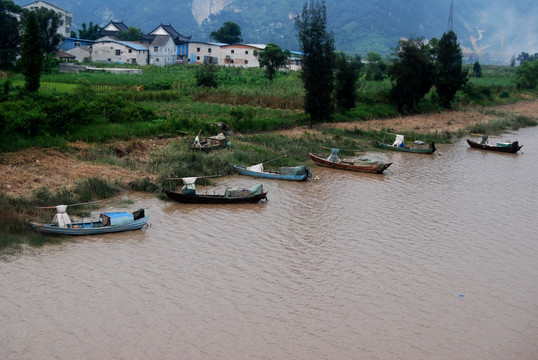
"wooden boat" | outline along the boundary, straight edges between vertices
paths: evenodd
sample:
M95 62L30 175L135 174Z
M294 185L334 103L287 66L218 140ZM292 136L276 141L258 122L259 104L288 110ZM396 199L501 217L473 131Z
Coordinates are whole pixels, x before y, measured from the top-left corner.
M35 231L46 234L63 235L92 235L119 232L135 230L139 230L146 225L149 219L150 215L145 213L145 209L140 209L132 213L124 212L109 212L101 213L98 221L76 222L72 222L66 212L67 205L56 205L57 213L53 219L52 223L46 224L31 222L31 225Z
M295 181L304 181L308 179L311 175L310 169L303 165L295 167L280 167L278 171L275 171L264 169L263 164L259 164L249 167L245 167L234 165L232 168L242 175L257 177L261 178L272 179Z
M436 150L434 142L431 142L427 148L425 143L419 140L415 140L410 147L405 145L404 139L404 135L393 134L397 136L394 143L390 144L382 142L377 142L377 145L382 148L394 151L406 152L424 154L433 154Z
M467 139L467 142L471 148L481 149L483 150L500 152L507 153L517 153L521 149L523 145L518 145L518 141L510 142L497 142L495 146L487 143L487 136L484 137L480 143L469 139Z
M181 192L169 191L165 190L166 195L172 200L182 203L201 204L226 204L249 203L256 203L266 198L267 191L264 193L262 183L250 189L239 188L231 189L226 189L224 194L197 194L196 192L195 185L196 177L191 177L189 178L175 178L170 180L181 179L185 185L182 188Z
M342 160L338 158L336 150L339 149L332 149L331 151L332 153L330 157L326 159L311 153L309 153L309 156L317 165L338 169L356 171L360 172L375 173L381 173L393 163L385 163L376 161L372 161L367 159L360 159L355 161L347 160Z
M209 151L214 150L220 148L226 147L227 143L227 137L222 133L218 133L220 134L214 136L210 136L203 140L200 140L200 134L197 135L194 141L190 146L192 150L196 150Z

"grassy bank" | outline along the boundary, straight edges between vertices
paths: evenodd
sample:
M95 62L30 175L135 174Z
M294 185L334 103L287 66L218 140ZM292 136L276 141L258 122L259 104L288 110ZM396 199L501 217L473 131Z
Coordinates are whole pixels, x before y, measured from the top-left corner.
M175 136L178 132L194 134L200 132L209 135L215 132L214 123L225 123L236 132L249 133L289 128L309 123L302 109L304 90L298 72L280 72L273 81L266 80L262 68L217 68L214 74L218 88L197 87L196 76L201 67L190 65L163 67L146 66L141 74L81 73L60 73L43 75L39 96L24 96L22 75L12 75L0 83L10 82L0 109L5 114L0 135L0 152L11 151L26 147L36 146L40 147L61 146L73 141L104 142L115 140L127 140L138 137ZM470 106L487 106L512 102L527 98L536 98L536 91L521 91L515 87L515 68L483 66L482 78L470 77L467 85L455 95L454 109ZM347 112L334 114L334 121L349 122L380 118L391 118L399 116L389 98L391 84L389 80L370 81L360 78L356 106ZM437 94L433 90L419 103L418 110L423 113L443 111L438 104Z

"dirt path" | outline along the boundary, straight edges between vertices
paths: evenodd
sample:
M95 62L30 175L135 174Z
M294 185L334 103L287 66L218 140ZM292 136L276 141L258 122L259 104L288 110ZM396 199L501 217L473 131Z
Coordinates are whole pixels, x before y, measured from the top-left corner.
M71 145L73 152L69 154L52 149L27 149L17 152L0 155L0 191L13 197L30 195L35 190L46 186L51 192L63 188L71 189L75 186L78 179L92 177L100 177L112 181L116 180L124 184L134 180L147 177L155 181L155 175L141 170L134 171L116 166L102 164L81 160L79 155L88 149L88 145L80 142ZM402 132L411 130L419 132L441 131L445 130L454 131L476 123L486 122L493 119L494 115L487 115L477 109L470 109L463 111L451 111L438 114L432 114L401 117L390 119L375 119L366 121L324 124L314 130L303 127L282 131L283 136L300 136L305 132L318 132L324 128L331 127L367 129L389 129ZM149 159L148 155L154 150L168 145L173 139L164 139L160 140L151 139L147 140L136 140L135 145L122 143L116 145L116 149L124 149L130 156L135 157L145 164ZM493 109L502 112L512 112L538 119L538 100L499 106Z
M456 131L478 123L488 122L496 117L493 115L485 115L484 112L477 108L471 108L461 111L448 111L441 113L408 116L389 119L374 119L365 121L337 123L330 123L324 124L315 129L309 129L306 126L298 128L283 131L282 134L288 136L299 135L305 132L317 132L325 128L335 128L350 129L379 130L383 128L401 132L412 131L424 133L438 131ZM511 112L533 118L538 119L538 100L532 101L523 101L513 104L498 106L490 109L500 112Z

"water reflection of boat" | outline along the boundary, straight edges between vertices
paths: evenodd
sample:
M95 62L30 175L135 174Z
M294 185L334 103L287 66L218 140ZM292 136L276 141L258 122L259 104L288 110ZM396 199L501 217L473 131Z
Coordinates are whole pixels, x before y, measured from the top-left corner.
M249 189L241 188L230 188L225 190L224 194L197 194L195 186L196 177L190 177L188 178L179 178L184 182L181 192L177 192L165 190L166 195L172 200L183 203L200 204L225 204L248 203L255 203L265 199L267 192L263 192L263 185L261 184Z
M481 142L476 142L467 138L467 142L470 147L478 149L507 153L516 153L521 149L523 145L518 145L518 141L510 142L498 142L494 145L488 143L488 136L483 134Z
M338 157L339 149L333 148L335 149L331 149L331 155L327 159L311 153L309 153L310 158L318 165L338 169L356 171L361 172L374 173L378 174L381 173L393 163L386 163L377 161L373 161L368 159L357 159L355 160L341 159Z
M382 142L377 142L378 146L382 148L395 151L416 153L423 154L433 154L436 150L434 142L431 142L427 148L424 142L419 140L415 140L409 148L409 146L405 146L404 135L393 134L396 136L395 141L391 144L386 143Z
M66 212L68 205L56 205L57 213L53 219L52 223L48 224L44 224L36 222L30 222L33 229L41 233L49 234L70 235L89 235L138 230L147 224L150 215L146 214L144 209L140 209L132 213L124 212L107 212L101 213L98 221L90 221L72 222L69 216ZM55 207L45 207L40 209L53 208Z

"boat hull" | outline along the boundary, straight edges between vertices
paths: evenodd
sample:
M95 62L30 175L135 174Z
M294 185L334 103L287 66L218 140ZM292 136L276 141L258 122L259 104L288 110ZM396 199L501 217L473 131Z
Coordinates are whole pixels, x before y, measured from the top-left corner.
M473 148L489 151L501 152L506 153L516 153L521 149L523 145L519 145L517 141L513 142L510 146L498 146L485 144L481 144L471 140L467 139L467 141L470 147Z
M257 172L249 170L244 167L234 165L233 167L238 173L242 175L255 177L260 178L272 179L294 181L305 181L311 176L309 170L307 173L299 175L287 174L282 174L279 172L266 171L262 172Z
M311 153L309 153L309 157L318 165L337 169L353 171L380 174L393 163L371 162L366 162L362 164L350 163L342 161L338 163L330 161L326 159Z
M402 147L392 146L392 145L379 142L377 142L378 146L384 149L395 151L406 152L422 154L432 154L436 151L435 144L434 142L431 143L429 148L407 147Z
M50 224L31 223L31 225L35 231L45 234L64 235L93 235L111 233L127 231L138 230L146 225L150 215L147 216L131 222L118 225L101 226L100 222L73 223L70 228L63 228Z
M182 203L199 204L226 204L249 203L256 203L266 198L267 192L263 192L259 194L249 196L241 197L229 197L222 195L211 195L189 194L184 194L177 192L169 191L165 191L166 195L172 200Z

